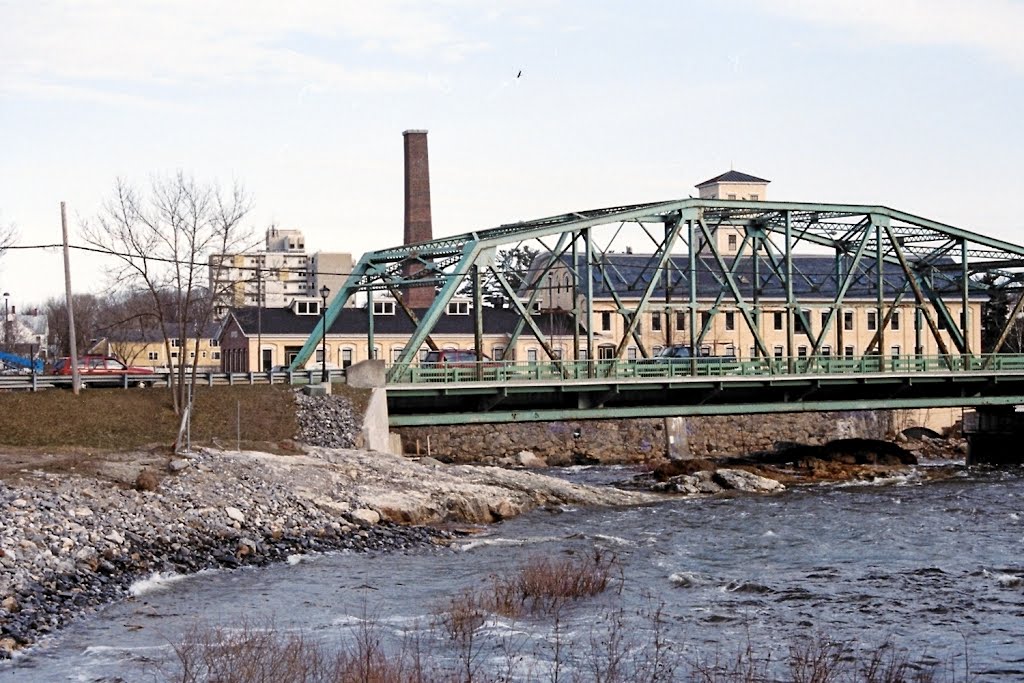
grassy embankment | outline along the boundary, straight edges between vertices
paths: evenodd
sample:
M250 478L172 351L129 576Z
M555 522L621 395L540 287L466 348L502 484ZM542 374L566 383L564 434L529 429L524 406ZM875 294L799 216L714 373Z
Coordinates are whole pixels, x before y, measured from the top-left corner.
M168 388L127 389L91 388L76 396L65 390L0 393L0 447L62 451L120 451L173 445L181 419L174 414ZM220 444L234 449L240 438L242 447L275 449L295 438L297 429L293 388L287 385L259 386L239 386L196 387L191 435L193 444ZM365 393L334 384L334 393L348 396L359 414L365 407Z

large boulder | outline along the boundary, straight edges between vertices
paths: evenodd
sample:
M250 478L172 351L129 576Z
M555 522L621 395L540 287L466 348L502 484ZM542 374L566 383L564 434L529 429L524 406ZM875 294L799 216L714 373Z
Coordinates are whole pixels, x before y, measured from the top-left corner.
M784 490L785 486L778 481L742 470L732 469L719 469L714 474L713 480L725 489L756 493L770 493Z

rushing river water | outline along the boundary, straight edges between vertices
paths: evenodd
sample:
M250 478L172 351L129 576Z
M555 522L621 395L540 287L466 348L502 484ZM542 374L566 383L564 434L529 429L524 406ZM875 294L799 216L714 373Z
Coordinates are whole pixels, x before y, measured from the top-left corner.
M792 646L826 637L869 652L887 642L916 660L935 661L947 679L1024 681L1024 472L965 472L950 479L926 482L914 476L893 484L798 487L776 496L686 499L627 509L540 511L459 541L457 550L430 549L403 555L327 555L269 568L219 572L137 586L140 595L82 619L34 651L0 667L0 681L153 681L145 663L172 657L169 645L197 622L234 627L245 620L287 631L294 629L330 644L352 637L353 625L369 615L383 633L394 635L429 622L436 607L459 589L483 586L490 574L506 574L530 557L590 552L595 546L616 554L621 567L621 588L571 606L554 626L550 619L493 620L483 626L477 665L498 672L517 654L514 670L541 680L551 679L549 666L558 651L580 670L594 665L595 653L615 649L599 639L615 622L630 643L653 643L653 612L660 610L661 634L689 663L731 658L743 648L782 666ZM624 476L624 471L590 470L567 475L592 479ZM430 650L444 657L444 647L431 641Z

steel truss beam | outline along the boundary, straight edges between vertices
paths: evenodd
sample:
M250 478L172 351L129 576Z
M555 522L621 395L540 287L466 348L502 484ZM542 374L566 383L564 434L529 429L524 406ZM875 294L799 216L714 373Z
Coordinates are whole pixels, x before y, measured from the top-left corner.
M658 279L664 279L668 307L673 289L684 281L690 287L688 306L691 344L700 344L722 301L732 301L742 315L759 354L771 355L760 333L761 311L767 298L759 290L774 277L783 287L790 352L794 333L805 333L812 344L811 356L818 355L851 287L874 276L876 323L885 326L909 287L918 319L926 323L942 354L949 354L934 318L942 320L958 353L970 354L969 316L952 316L943 297L956 293L963 309L980 294L971 284L972 275L997 270L1007 290L1024 280L1024 247L883 206L695 199L683 199L567 213L364 254L326 312L326 327L331 327L356 292L364 292L371 302L373 291L398 292L411 287L439 288L432 306L422 315L395 368L398 373L409 365L424 342L434 347L431 332L464 280L492 271L496 250L527 241L557 236L559 245L550 250L550 264L565 263L570 248L576 330L586 329L589 353L595 354L593 325L593 273L600 272L624 321L624 332L615 346L615 358L622 358L629 339L636 341L643 355L647 355L638 332L642 317L650 307ZM835 294L822 330L815 337L795 289L797 281L813 290L816 281L795 262L793 250L799 244L836 254L836 267ZM639 276L612 278L616 267L607 263L611 245L597 249L592 229L615 225L637 225L658 245ZM740 253L749 251L753 273L750 296L744 293L738 273L738 257L728 264L710 234L713 226L728 226L746 230ZM551 358L554 354L521 301L537 301L536 285L515 293L506 278L496 272L496 279L521 317L515 335L528 328ZM320 343L324 330L320 321L291 366L303 367ZM718 285L713 291L696 292L698 264ZM480 286L475 290L476 344L480 345ZM704 325L698 328L698 304L714 300ZM685 242L690 254L688 262L672 257L672 247ZM646 226L658 223L665 225L665 239L658 243ZM884 332L872 340L873 348L884 353ZM760 264L768 264L769 279L762 278ZM408 273L410 262L422 268ZM577 240L583 240L582 255L577 248ZM416 313L402 309L415 322ZM704 238L698 250L697 234Z

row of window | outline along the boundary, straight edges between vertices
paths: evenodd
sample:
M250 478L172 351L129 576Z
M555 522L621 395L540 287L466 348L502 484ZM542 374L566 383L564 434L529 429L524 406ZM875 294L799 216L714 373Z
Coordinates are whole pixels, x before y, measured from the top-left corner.
M148 361L160 361L160 353L156 351L148 351ZM213 360L219 360L221 356L220 351L212 351L209 357ZM180 354L176 351L171 351L171 359L177 359ZM205 359L209 356L206 351L200 351L200 358ZM189 358L194 359L197 354L193 351L189 353Z
M688 311L677 310L672 315L675 331L685 331L687 324ZM847 331L855 330L855 311L842 311L842 328ZM878 311L868 309L866 317L866 330L875 331L878 327ZM602 331L612 331L612 311L600 311L600 326ZM732 311L722 312L725 330L731 331L736 329L736 313ZM650 317L652 331L662 331L665 313L653 312ZM806 332L804 320L811 321L811 311L804 311L804 316L796 316L794 326L798 333ZM901 330L901 315L899 311L894 311L889 315L888 328L895 331ZM774 330L785 330L785 313L781 311L772 312ZM829 311L820 311L820 327L824 329L829 316ZM703 310L700 314L700 326L706 326L711 314ZM939 316L937 322L938 329L943 330L948 328L945 318Z

